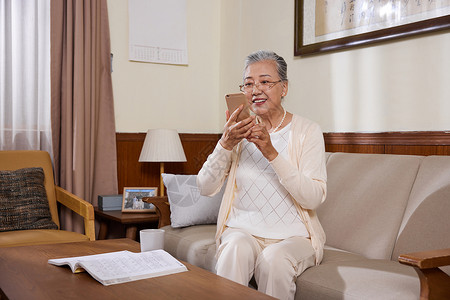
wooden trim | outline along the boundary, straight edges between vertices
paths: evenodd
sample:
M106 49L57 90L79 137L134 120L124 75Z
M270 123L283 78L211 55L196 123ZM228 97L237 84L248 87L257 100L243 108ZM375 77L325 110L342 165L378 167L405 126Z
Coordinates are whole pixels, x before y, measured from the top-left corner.
M216 134L210 133L212 134L204 133L181 133L180 136L181 141L191 142L194 141L206 141L204 142L213 141L217 141L221 138L221 134ZM146 134L141 132L139 133L116 133L116 141L125 142L133 142L140 141L144 142Z
M222 134L209 134L205 133L201 134L197 134L193 133L189 134L185 133L180 134L180 136L182 142L186 141L186 142L190 141L193 142L197 141L210 142L214 142L216 143L220 138Z
M396 132L362 133L349 132L345 133L324 133L326 151L331 152L366 153L417 155L450 155L450 132L442 131L425 131L423 132ZM117 133L116 138L119 194L125 186L156 186L160 184L159 163L139 163L138 159L143 145L146 133ZM213 133L181 133L180 137L188 162L180 163L165 163L165 169L166 173L183 174L197 174L207 157L214 149L222 134Z
M450 131L420 131L415 132L390 132L368 133L358 133L354 132L336 133L330 132L328 133L324 133L325 144L330 145L340 144L341 145L409 145L431 146L444 145L450 145Z
M116 142L129 142L144 141L146 133L116 133Z
M410 132L384 132L368 133L346 132L330 132L324 133L324 137L326 145L334 145L338 144L347 145L351 144L356 145L424 145L450 145L450 131L412 131ZM181 141L191 142L200 141L218 141L222 134L206 133L202 133L198 134L194 133L181 133L180 136ZM144 141L146 133L116 133L116 141L132 142L139 141Z

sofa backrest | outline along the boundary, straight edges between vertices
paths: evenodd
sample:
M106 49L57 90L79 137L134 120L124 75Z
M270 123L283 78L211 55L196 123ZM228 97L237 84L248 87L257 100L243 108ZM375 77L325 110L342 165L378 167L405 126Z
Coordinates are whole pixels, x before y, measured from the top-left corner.
M326 245L361 254L369 258L382 259L390 259L409 197L421 163L424 157L420 156L372 154L331 153L327 161L328 182L327 187L327 199L319 208L317 212L321 223L327 236Z
M437 249L450 248L450 156L428 156L422 162L407 205L391 260L397 260L400 254ZM450 268L446 268L448 272Z

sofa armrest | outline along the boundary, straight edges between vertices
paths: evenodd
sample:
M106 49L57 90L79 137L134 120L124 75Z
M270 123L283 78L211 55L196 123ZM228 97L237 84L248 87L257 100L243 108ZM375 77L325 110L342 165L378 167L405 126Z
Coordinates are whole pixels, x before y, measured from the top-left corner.
M62 188L58 186L55 186L56 198L57 201L79 215L83 217L85 230L85 235L88 236L89 240L94 241L95 239L95 227L94 222L95 218L93 205L88 202L82 199Z
M450 248L444 249L427 251L405 254L400 255L398 259L400 263L414 267L420 278L421 290L421 299L450 299L450 276L443 272L439 267L450 265Z
M156 209L156 212L159 218L158 228L171 224L170 217L170 205L168 201L168 197L167 196L164 196L160 197L143 197L142 200L143 202L150 203L154 205Z
M399 256L399 261L404 264L405 264L422 269L434 268L444 266L450 265L450 248L447 249L433 250L413 253L405 254Z

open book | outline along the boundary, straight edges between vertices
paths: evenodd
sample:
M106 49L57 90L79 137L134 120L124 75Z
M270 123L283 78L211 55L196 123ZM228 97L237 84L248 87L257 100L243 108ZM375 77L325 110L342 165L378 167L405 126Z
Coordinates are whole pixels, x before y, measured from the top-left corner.
M154 250L152 251L135 253L128 251L123 251L76 257L53 259L49 259L48 263L59 266L68 265L74 274L83 270L87 272L94 278L104 285L108 285L121 283L154 277L172 274L181 272L188 271L184 265L164 250Z

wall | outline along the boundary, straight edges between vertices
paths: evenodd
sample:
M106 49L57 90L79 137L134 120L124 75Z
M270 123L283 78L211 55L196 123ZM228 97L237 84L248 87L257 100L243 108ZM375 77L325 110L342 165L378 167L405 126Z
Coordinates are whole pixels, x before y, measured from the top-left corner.
M219 70L220 0L187 0L188 46L189 66L179 66L128 61L128 1L122 0L108 0L109 17L111 41L111 50L114 55L112 76L116 119L116 132L144 132L151 128L171 128L176 129L180 132L218 132L219 124L217 116L219 112L218 94L219 90L218 74Z
M114 65L113 80L116 115L116 128L118 132L145 132L148 128L165 127L174 128L183 133L219 133L223 127L225 107L223 97L225 93L236 91L241 81L243 60L247 54L258 49L272 49L285 58L289 67L290 88L285 104L288 110L317 121L325 132L437 131L450 130L450 31L442 32L349 50L301 58L293 56L294 16L294 0L187 0L189 67L128 62L128 26L127 1L108 0Z

